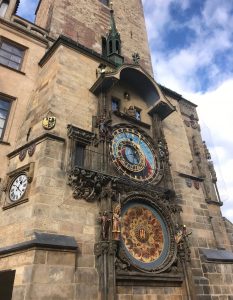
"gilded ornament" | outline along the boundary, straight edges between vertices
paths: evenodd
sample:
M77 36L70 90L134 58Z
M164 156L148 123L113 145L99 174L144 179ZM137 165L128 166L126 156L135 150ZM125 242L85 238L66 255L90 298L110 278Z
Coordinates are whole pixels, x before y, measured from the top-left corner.
M48 116L44 118L42 122L42 125L44 129L49 130L53 129L55 127L56 123L56 117L54 116Z

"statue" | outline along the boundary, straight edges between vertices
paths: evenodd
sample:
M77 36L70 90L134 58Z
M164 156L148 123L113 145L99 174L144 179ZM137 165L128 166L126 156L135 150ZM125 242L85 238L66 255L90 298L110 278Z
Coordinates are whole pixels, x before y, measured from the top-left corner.
M136 108L135 110L134 106L129 106L129 107L126 111L127 115L128 115L135 118L136 116Z
M108 216L108 215L107 211L104 211L102 215L100 214L99 220L101 224L101 239L104 240L108 240L109 238L109 231L111 220Z
M186 225L180 225L180 227L177 223L176 225L176 231L175 240L177 244L178 244L184 241L184 239L187 239L190 234L191 236L192 232L187 233L187 229Z
M217 182L217 175L215 170L214 165L212 161L209 161L208 164L209 170L212 178L212 182L215 183Z
M119 204L115 206L113 212L113 225L112 230L113 236L113 240L119 241L120 240L121 226L121 217L120 213L121 209L120 204Z

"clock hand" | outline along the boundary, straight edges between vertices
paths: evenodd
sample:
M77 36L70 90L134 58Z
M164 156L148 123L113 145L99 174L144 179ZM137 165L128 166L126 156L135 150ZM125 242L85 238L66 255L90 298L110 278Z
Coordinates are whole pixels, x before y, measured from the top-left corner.
M18 188L20 187L16 185L12 185L14 186L21 192L19 193L23 192Z

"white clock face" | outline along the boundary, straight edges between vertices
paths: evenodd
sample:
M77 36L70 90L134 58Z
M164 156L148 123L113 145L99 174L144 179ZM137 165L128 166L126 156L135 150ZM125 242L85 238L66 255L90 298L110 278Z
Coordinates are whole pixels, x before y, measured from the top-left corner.
M18 176L13 182L10 188L9 195L10 200L13 201L17 201L21 199L25 192L28 184L28 180L26 175L22 174L23 175Z

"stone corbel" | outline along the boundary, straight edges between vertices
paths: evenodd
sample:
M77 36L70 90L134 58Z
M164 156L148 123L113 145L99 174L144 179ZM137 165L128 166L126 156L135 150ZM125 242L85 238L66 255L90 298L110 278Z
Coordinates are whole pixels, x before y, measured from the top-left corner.
M109 183L113 184L114 180L112 177L94 171L86 170L78 167L74 167L68 174L68 184L72 187L73 191L73 195L75 199L82 199L82 198L88 201L90 201L99 200L105 193L105 189Z

